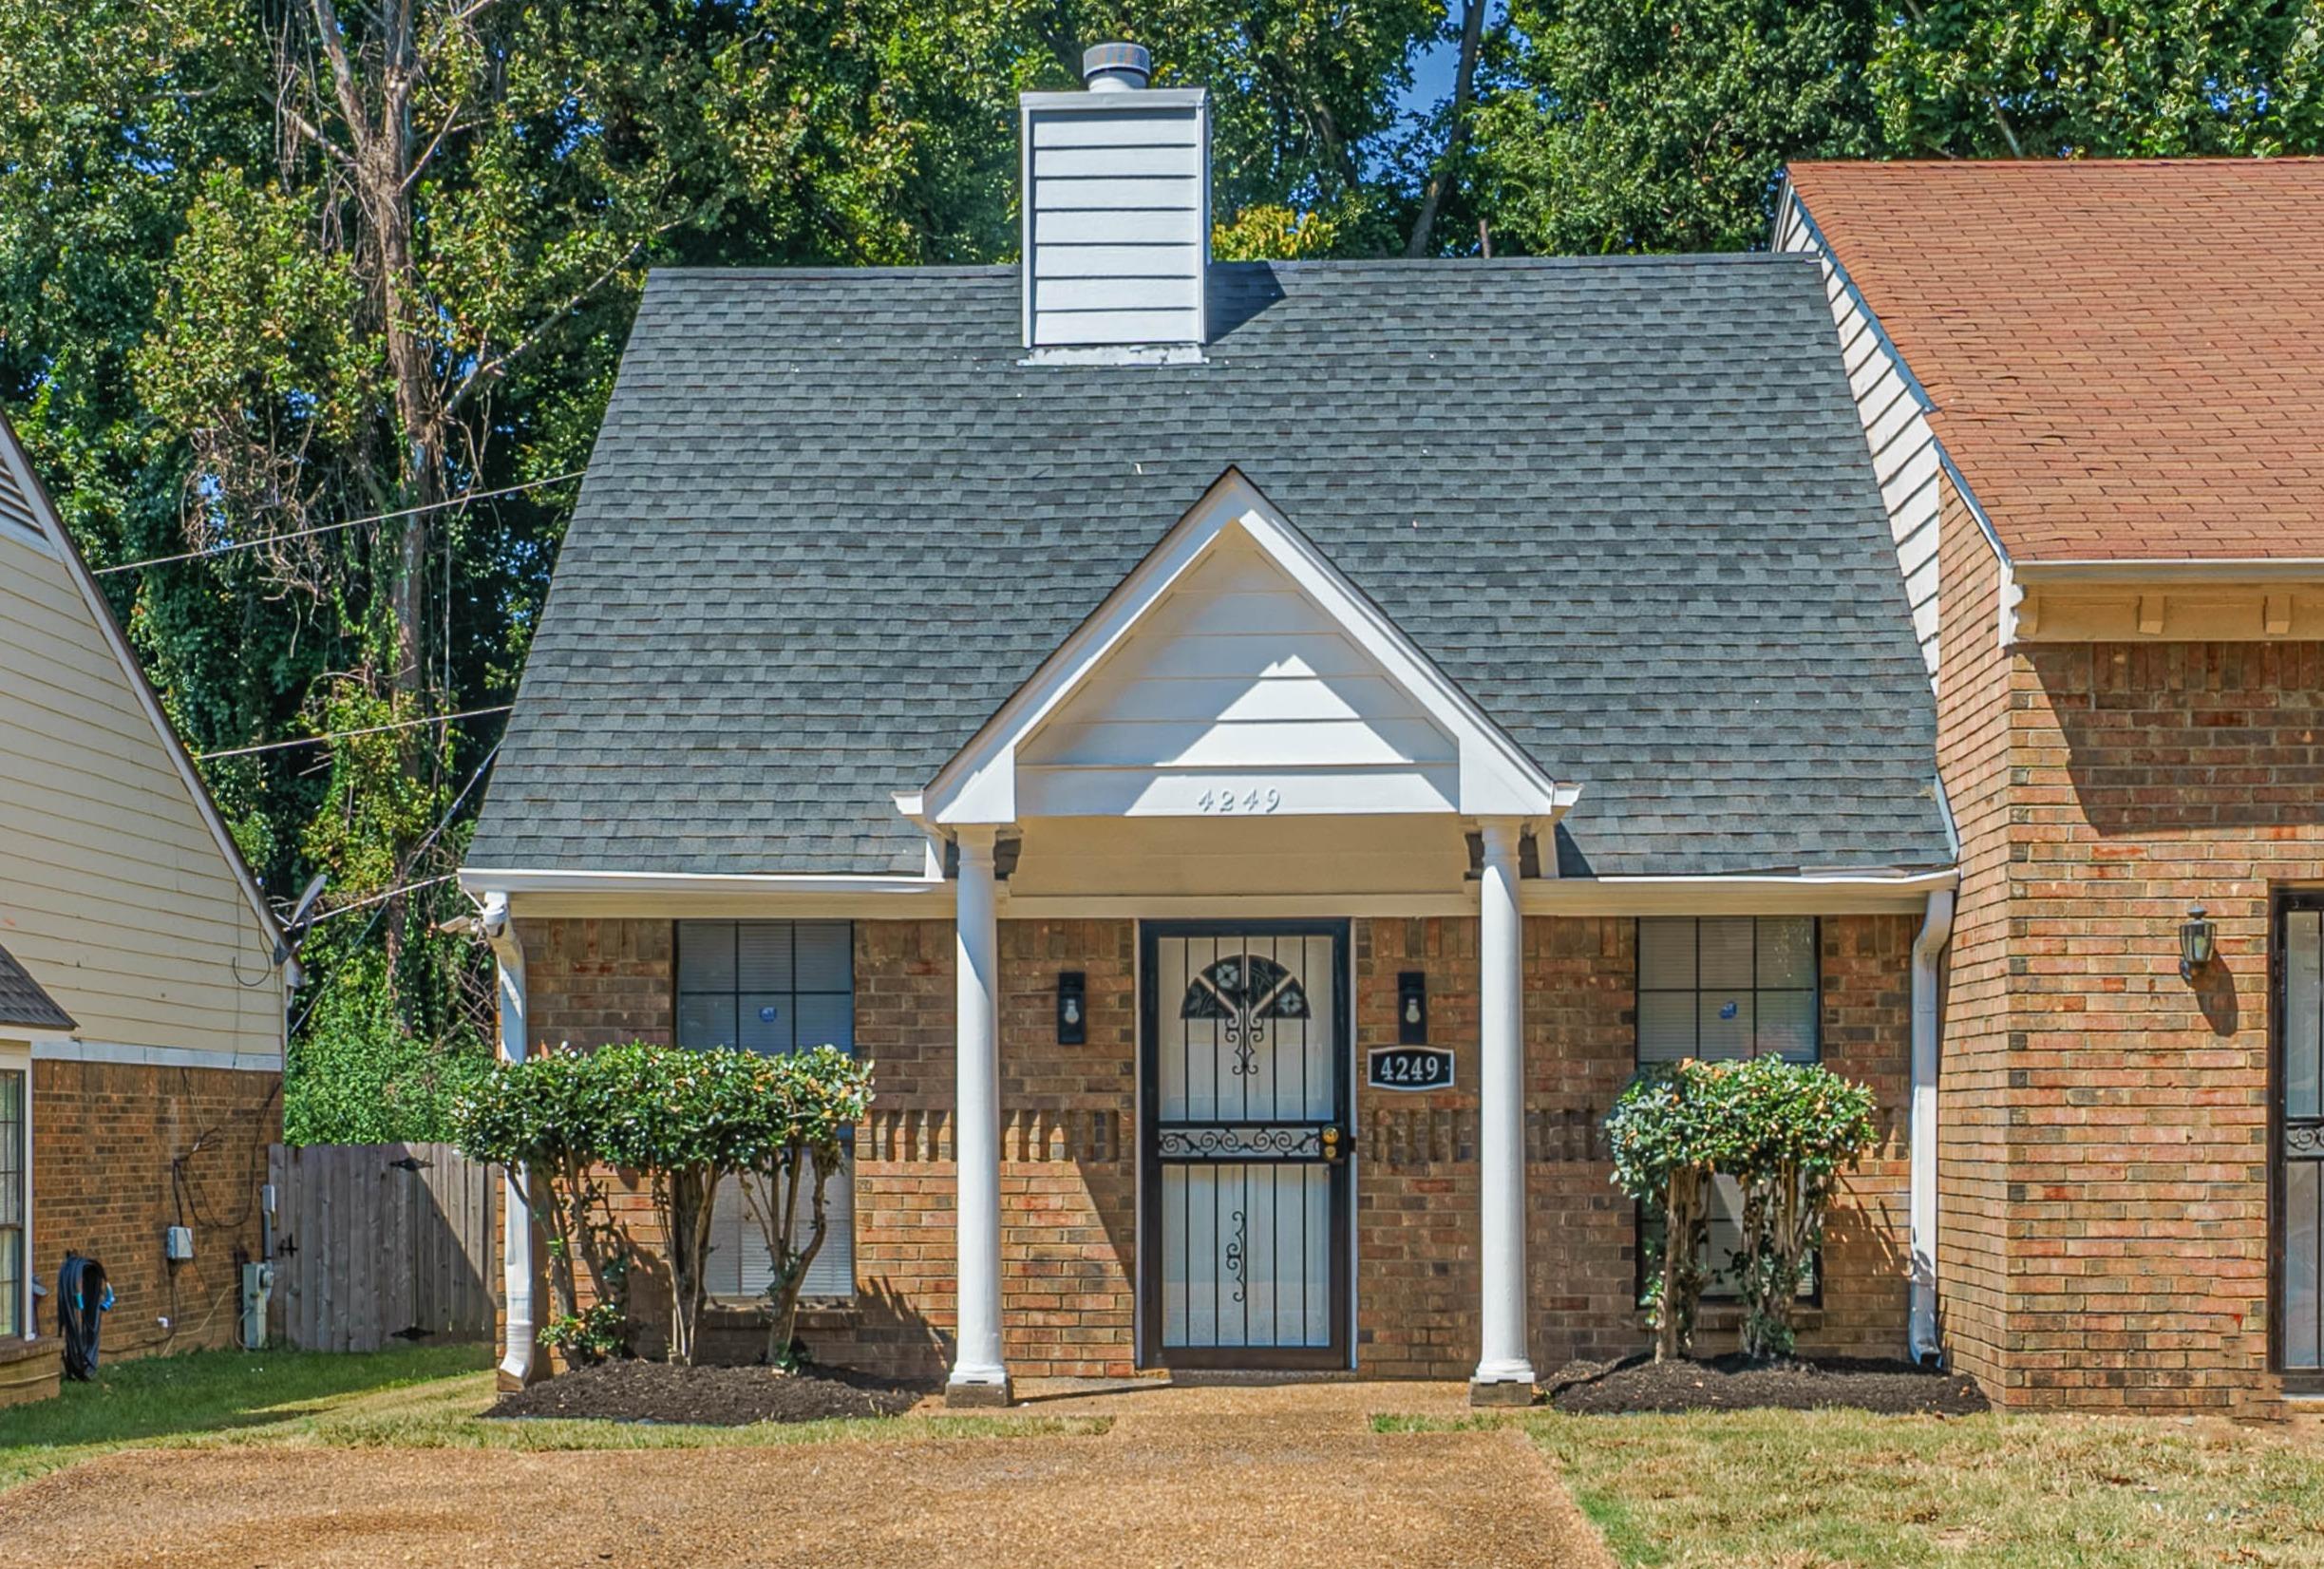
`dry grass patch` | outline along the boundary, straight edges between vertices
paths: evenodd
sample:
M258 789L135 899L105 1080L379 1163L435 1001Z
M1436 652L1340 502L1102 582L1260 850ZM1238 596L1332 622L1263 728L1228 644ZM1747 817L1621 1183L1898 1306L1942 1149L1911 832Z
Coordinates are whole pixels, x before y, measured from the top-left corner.
M2058 1417L1900 1417L1832 1410L1732 1412L1622 1417L1531 1415L1524 1422L1623 1563L1698 1569L1895 1569L1959 1565L1990 1569L2186 1569L2190 1566L2317 1564L2324 1533L2324 1455L2277 1435L2209 1423Z

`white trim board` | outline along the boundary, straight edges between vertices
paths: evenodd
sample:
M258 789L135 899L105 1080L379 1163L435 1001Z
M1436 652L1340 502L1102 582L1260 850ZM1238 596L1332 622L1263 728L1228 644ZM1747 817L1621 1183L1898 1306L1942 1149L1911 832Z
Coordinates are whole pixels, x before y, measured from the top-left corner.
M1453 809L1468 817L1519 817L1545 829L1578 798L1578 786L1554 781L1452 682L1237 469L1230 465L1083 624L1050 655L921 792L916 821L927 825L1007 824L1018 822L1017 750L1124 643L1131 632L1228 530L1238 530L1431 720L1458 742L1459 776Z
M283 1059L279 1052L238 1052L208 1049L143 1046L54 1037L34 1037L29 1045L32 1061L53 1061L274 1073L282 1072Z
M1908 873L1879 871L1719 876L1534 879L1520 883L1521 906L1527 916L1576 916L1744 913L1850 915L1919 911L1930 892L1956 886L1958 874L1950 868ZM652 888L622 888L582 874L568 874L571 885L512 895L509 909L516 918L753 918L951 919L954 907L951 883L897 879L893 890L879 894L829 892L807 886L831 879L758 878L746 892L730 878L655 875ZM1349 917L1395 918L1474 916L1478 907L1475 885L1464 880L1435 891L1225 896L1137 894L1015 897L1001 883L998 914L1006 919Z

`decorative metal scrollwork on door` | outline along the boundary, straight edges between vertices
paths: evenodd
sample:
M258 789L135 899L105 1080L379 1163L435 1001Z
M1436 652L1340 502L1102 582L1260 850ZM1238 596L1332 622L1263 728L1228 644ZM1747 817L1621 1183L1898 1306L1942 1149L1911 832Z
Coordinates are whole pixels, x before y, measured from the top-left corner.
M1238 1078L1256 1074L1255 1052L1265 1041L1267 1020L1308 1020L1312 1010L1299 979L1275 959L1250 953L1218 960L1191 979L1179 1012L1181 1019L1214 1019L1223 1021L1225 1042L1235 1049L1237 1060L1231 1070Z
M1225 1247L1223 1257L1228 1274L1236 1283L1231 1299L1238 1305L1246 1300L1248 1251L1248 1226L1245 1211L1237 1208L1232 1214L1233 1231L1231 1239Z

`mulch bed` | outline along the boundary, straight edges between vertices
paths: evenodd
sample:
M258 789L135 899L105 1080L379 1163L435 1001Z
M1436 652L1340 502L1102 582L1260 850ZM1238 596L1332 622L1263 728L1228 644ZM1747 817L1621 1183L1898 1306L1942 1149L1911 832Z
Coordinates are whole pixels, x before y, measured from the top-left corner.
M659 1362L619 1361L572 1371L503 1397L484 1414L490 1418L584 1418L633 1422L739 1427L761 1422L800 1422L819 1419L897 1415L915 1405L923 1391L914 1387L835 1370L808 1370L789 1374L765 1367L687 1367Z
M1970 1377L1929 1371L1902 1360L1835 1359L1757 1362L1731 1354L1705 1360L1657 1363L1643 1357L1614 1363L1574 1363L1545 1381L1552 1406L1562 1411L1608 1414L1723 1409L1842 1408L1891 1414L1964 1415L1986 1411L1990 1405Z

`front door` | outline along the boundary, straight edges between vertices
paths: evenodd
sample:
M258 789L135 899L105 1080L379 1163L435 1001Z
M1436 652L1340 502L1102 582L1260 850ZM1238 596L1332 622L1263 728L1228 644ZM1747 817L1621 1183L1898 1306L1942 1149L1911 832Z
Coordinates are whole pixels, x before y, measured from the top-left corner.
M2276 1104L2277 1167L2274 1185L2277 1217L2276 1274L2277 1350L2288 1389L2324 1390L2324 892L2283 896L2277 904L2275 950L2277 985Z
M1179 1368L1338 1368L1348 1366L1351 1106L1347 1025L1348 930L1346 922L1166 923L1142 927L1143 1222L1141 1270L1146 1361Z

